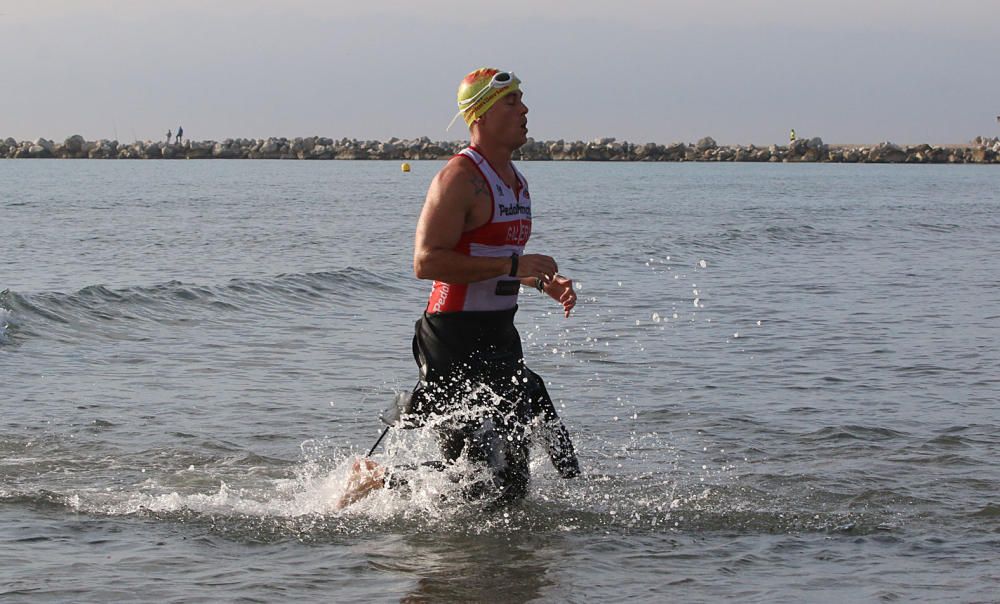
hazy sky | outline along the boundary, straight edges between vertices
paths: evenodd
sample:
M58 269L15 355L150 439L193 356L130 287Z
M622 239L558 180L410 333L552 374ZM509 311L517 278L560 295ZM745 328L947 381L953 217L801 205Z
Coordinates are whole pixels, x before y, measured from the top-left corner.
M468 71L487 64L513 70L523 81L531 137L547 140L610 137L637 142L693 141L708 134L723 144L787 142L788 129L832 143L893 142L963 143L978 135L1000 135L1000 0L574 0L441 1L317 0L0 0L0 137L61 139L76 132L88 138L152 139L182 124L188 137L199 139L314 135L368 139L428 137L439 141L465 138L461 121L446 134L458 81Z

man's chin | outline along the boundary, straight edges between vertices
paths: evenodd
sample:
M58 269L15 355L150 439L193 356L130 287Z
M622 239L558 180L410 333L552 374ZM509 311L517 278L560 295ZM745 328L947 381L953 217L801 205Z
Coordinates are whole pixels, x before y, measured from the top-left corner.
M526 144L527 140L527 129L524 129L524 130L517 140L517 147L515 148L519 148L525 144Z

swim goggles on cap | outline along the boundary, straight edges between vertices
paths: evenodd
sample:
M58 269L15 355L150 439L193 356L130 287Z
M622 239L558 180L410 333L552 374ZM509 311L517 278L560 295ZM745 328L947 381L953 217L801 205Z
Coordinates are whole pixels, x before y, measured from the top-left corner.
M459 111L453 118L446 129L448 131L460 115L467 112L476 111L476 106L487 97L489 92L496 89L503 89L515 84L519 84L520 81L513 72L499 71L492 76L488 83L472 96L466 99L462 99L458 100ZM492 105L492 101L485 107L487 108Z
M470 98L458 101L459 106L463 111L475 104L478 101L491 89L495 89L504 88L510 85L517 80L516 76L511 72L497 72L490 80L487 86L485 86L478 92Z

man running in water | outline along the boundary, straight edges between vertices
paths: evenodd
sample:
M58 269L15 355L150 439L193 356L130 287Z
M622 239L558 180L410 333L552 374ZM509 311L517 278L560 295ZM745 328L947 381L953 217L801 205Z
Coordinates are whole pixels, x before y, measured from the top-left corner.
M468 74L458 87L458 109L470 129L471 144L449 160L430 185L416 229L413 265L416 277L434 282L424 315L416 322L413 350L421 376L402 418L410 425L430 425L436 430L446 463L454 462L464 451L469 460L487 467L489 480L468 496L512 503L526 495L529 478L528 437L534 423L559 473L566 478L578 475L579 468L568 433L559 419L541 378L525 366L521 342L513 321L521 286L534 287L560 304L567 318L578 301L571 280L559 274L556 260L549 255L523 253L532 229L531 199L526 181L512 163L512 154L527 141L527 109L515 74L484 67ZM348 490L341 502L345 506L375 488L393 484L392 472L365 460L356 462Z

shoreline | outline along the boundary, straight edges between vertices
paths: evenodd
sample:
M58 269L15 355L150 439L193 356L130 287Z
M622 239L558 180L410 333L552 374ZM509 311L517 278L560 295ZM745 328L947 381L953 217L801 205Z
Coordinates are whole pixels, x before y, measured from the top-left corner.
M967 144L929 145L899 145L889 142L866 145L825 144L821 138L798 139L786 145L719 145L709 136L694 143L638 144L606 138L589 141L536 141L531 139L514 154L514 159L522 161L559 161L772 162L861 163L899 163L1000 164L1000 138L979 137ZM370 141L316 137L249 139L225 139L221 141L184 141L180 144L157 141L141 141L126 143L104 139L89 142L77 134L58 143L42 138L32 141L0 140L0 158L71 159L278 159L301 160L424 160L447 159L467 145L466 141L432 141L426 137L408 140Z

